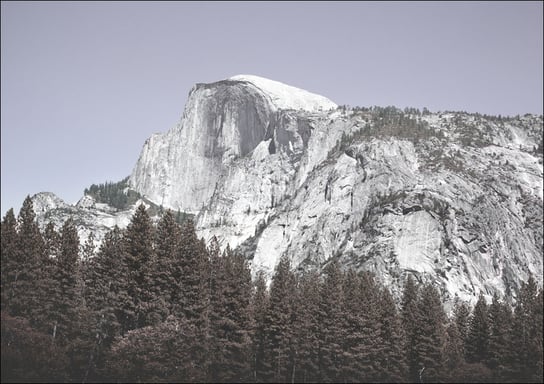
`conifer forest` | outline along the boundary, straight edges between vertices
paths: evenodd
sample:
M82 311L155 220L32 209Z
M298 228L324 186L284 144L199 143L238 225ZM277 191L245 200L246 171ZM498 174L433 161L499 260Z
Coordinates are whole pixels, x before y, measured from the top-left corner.
M174 214L167 210L155 225L144 206L139 206L126 229L112 228L97 250L91 238L80 245L76 223L68 219L60 229L51 224L42 230L38 227L31 199L27 197L17 217L11 209L3 217L1 227L1 382L297 382L543 382L543 292L532 277L523 284L512 304L495 296L489 304L482 295L474 306L458 300L450 313L445 311L439 289L407 277L401 299L397 300L371 273L345 270L333 259L319 272L292 271L288 258L280 259L269 284L262 274L252 279L248 260L227 248L222 252L215 238L207 244L197 236L191 219L179 225Z

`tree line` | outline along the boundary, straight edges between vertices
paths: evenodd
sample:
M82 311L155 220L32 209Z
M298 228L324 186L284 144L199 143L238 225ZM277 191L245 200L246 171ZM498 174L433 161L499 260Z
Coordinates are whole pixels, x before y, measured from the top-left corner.
M140 194L130 189L128 181L129 177L127 177L118 182L107 182L99 184L93 184L88 188L84 188L84 195L92 196L97 203L105 203L119 210L124 210L141 198Z
M287 258L281 257L269 284L262 273L252 280L248 261L228 248L222 252L215 238L208 244L197 237L192 220L179 225L171 211L165 212L157 225L153 224L144 206L139 206L126 229L112 228L96 252L91 240L81 245L74 222L68 219L58 231L50 223L42 232L37 225L31 199L27 197L17 218L10 209L1 222L1 336L2 382L406 382L516 382L542 382L543 295L532 277L523 284L514 307L495 296L489 305L481 295L474 308L458 300L450 317L445 313L439 291L432 284L420 285L410 276L406 279L401 303L397 303L387 288L379 283L371 273L343 270L335 260L331 261L319 272L294 273Z

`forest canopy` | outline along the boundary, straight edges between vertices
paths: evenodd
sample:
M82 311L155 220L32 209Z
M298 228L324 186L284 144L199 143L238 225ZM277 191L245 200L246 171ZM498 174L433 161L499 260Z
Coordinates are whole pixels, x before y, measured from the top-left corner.
M101 382L105 381L196 382L447 382L501 381L542 382L543 294L532 278L523 284L514 307L496 297L488 304L482 295L473 308L458 300L450 317L445 313L439 292L432 284L420 285L410 276L406 279L401 302L396 302L390 292L370 272L345 270L333 259L319 272L295 273L286 257L281 258L268 285L264 274L257 274L253 280L247 259L227 248L223 252L215 238L208 244L198 237L191 219L179 225L173 212L166 211L154 226L144 206L139 206L126 229L113 228L96 251L92 239L81 245L73 220L68 220L57 230L51 223L42 231L37 225L31 199L27 197L17 218L10 209L1 222L1 311L2 382ZM97 190L116 190L110 187Z

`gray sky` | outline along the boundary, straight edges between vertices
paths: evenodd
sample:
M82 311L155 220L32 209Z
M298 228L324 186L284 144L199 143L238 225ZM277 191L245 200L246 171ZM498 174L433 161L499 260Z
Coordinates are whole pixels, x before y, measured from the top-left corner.
M432 111L453 110L508 115L530 113L543 114L543 2L455 2L449 3L373 2L232 2L163 2L78 2L1 2L1 216L11 207L18 211L25 195L49 190L70 203L75 203L89 184L120 180L130 174L145 140L152 132L164 132L176 124L180 117L190 88L197 82L212 82L238 74L258 75L324 95L338 104L369 106L426 107Z

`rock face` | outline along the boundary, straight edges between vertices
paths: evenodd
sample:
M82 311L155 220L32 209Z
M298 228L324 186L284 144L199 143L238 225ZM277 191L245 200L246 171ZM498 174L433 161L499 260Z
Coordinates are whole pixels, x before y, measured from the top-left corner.
M264 270L270 276L281 255L287 255L298 269L319 269L332 258L338 258L345 266L371 270L398 295L407 273L422 281L433 281L450 300L456 295L466 300L475 300L480 293L514 297L519 284L531 274L542 284L543 226L542 116L503 118L458 112L434 113L388 108L340 108L326 98L270 80L245 75L210 84L198 84L192 89L180 123L165 134L154 134L145 144L140 157L130 177L130 187L159 206L195 213L197 232L207 240L215 235L223 246L229 244L252 260L253 271ZM127 216L127 213L105 213L105 209L84 201L78 209L94 215Z
M236 76L230 79L210 84L197 84L191 91L180 123L165 134L156 134L146 142L140 158L130 178L131 185L139 192L161 205L192 212L196 212L209 202L220 178L235 160L247 155L256 148L259 143L270 138L273 132L270 125L278 109L287 107L311 109L336 108L335 104L323 97L269 80L251 76Z
M31 197L34 209L38 223L42 229L51 221L59 230L67 219L72 218L76 226L80 240L80 244L84 244L92 232L94 238L95 246L98 246L102 241L106 233L115 227L124 228L128 225L138 206L142 204L149 208L150 204L142 200L138 201L128 209L124 210L118 210L106 204L96 202L91 196L85 195L74 205L68 204L51 192L40 192Z

